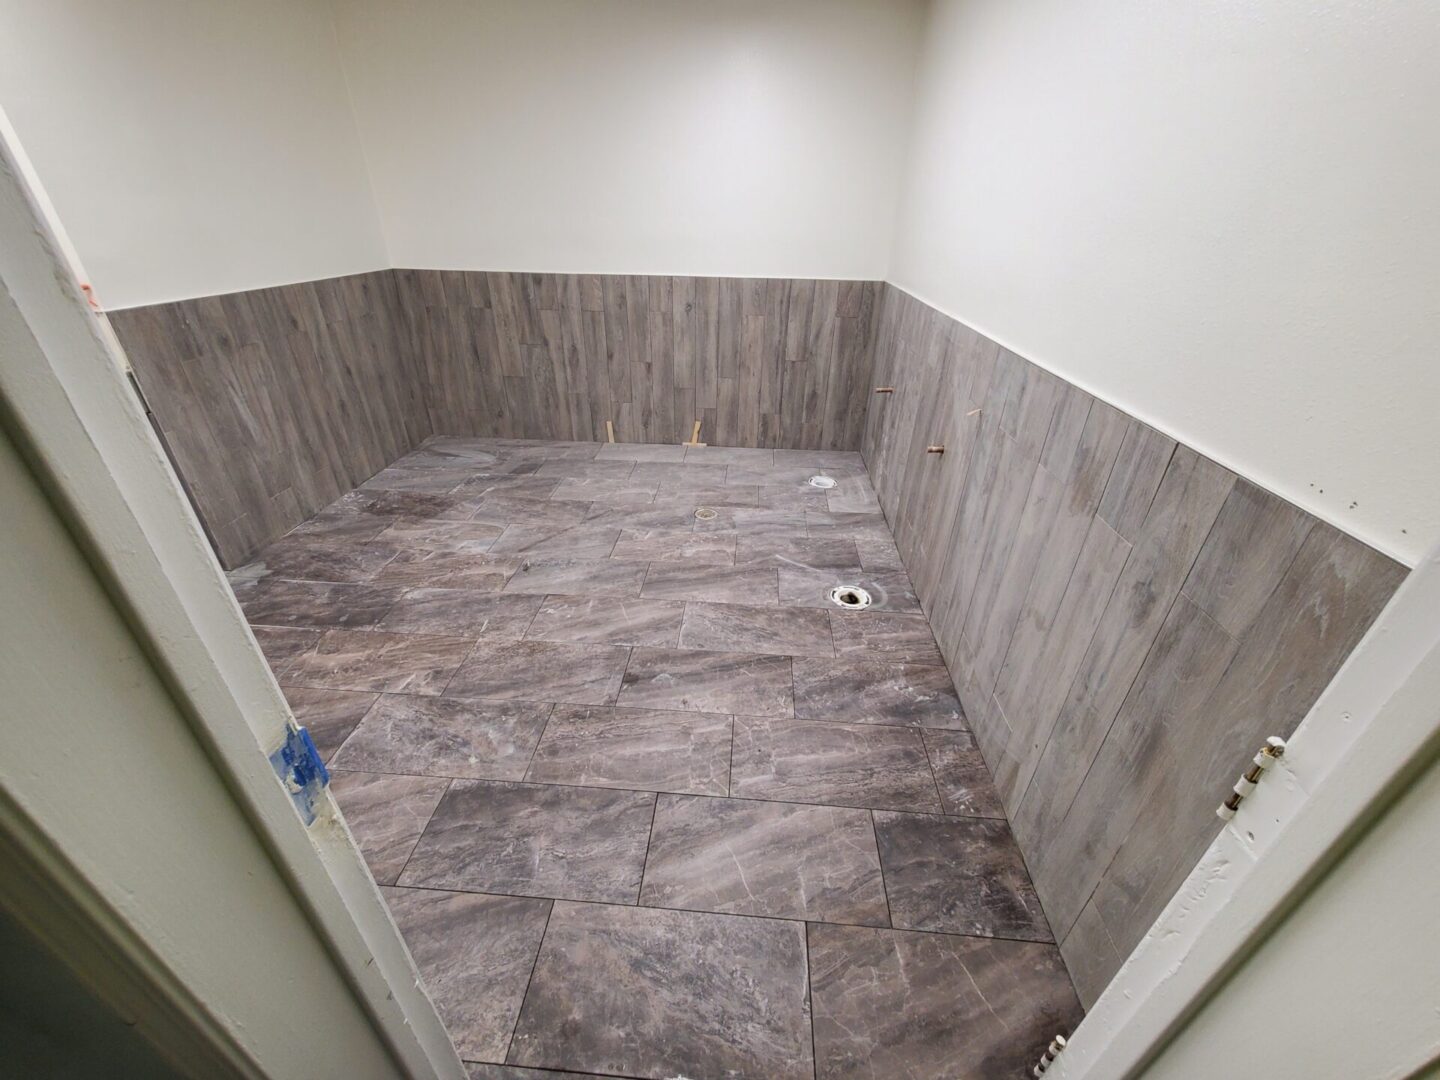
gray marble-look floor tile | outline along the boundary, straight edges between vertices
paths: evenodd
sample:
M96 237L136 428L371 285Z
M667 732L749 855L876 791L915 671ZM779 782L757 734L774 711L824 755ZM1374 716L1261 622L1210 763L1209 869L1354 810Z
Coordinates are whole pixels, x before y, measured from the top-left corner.
M945 813L951 815L1002 819L1006 817L1002 801L973 735L968 731L959 730L953 731L927 730L923 734Z
M908 575L903 571L865 570L857 567L811 569L790 565L782 565L777 569L779 602L784 605L836 609L828 594L837 585L858 585L871 595L870 611L895 611L903 613L920 613L922 609Z
M684 602L634 599L625 597L548 595L544 597L526 636L532 640L596 644L674 647L677 643L685 610Z
M732 485L794 489L798 495L814 495L827 496L830 489L818 488L809 482L816 477L826 477L838 481L848 475L855 475L854 467L843 467L839 469L790 465L782 466L777 465L766 468L753 468L741 466L730 466L726 475L726 485Z
M855 612L832 611L830 617L836 656L865 660L880 660L898 663L942 666L944 661L925 615L868 610Z
M375 584L436 588L460 588L497 592L502 589L518 564L518 560L489 554L475 554L429 549L408 549L400 552L375 578Z
M702 507L714 512L714 518L696 519L694 531L732 531L738 534L738 538L753 537L802 539L809 538L803 509L791 507L765 508L720 504ZM693 513L701 508L703 504L686 502L685 506Z
M659 484L658 493L708 487L717 487L725 484L726 466L718 464L704 464L696 462L678 463L645 463L637 464L631 476L631 480L644 482L655 481Z
M540 606L541 598L536 596L501 594L472 589L421 588L407 590L401 594L379 625L382 630L404 633L425 633L480 638L493 641L521 640Z
M906 570L903 562L893 539L875 536L857 537L853 540L859 554L859 564L865 571L890 570Z
M704 464L732 465L759 468L766 468L774 465L774 451L770 449L716 446L686 447L685 461L689 463Z
M569 559L591 558L596 559L609 557L621 534L620 530L583 524L559 529L544 526L518 525L507 526L504 532L491 546L492 554L530 557L547 556Z
M755 504L758 507L778 508L805 511L825 511L828 507L828 500L823 492L811 488L807 485L803 488L791 485L767 485L754 489L756 493Z
M939 812L941 806L919 731L907 728L840 724L818 721L735 716L731 794L739 797L872 808Z
M691 529L628 528L623 530L610 555L614 559L633 561L679 562L694 565L733 565L737 537L734 533L718 532L696 532Z
M371 513L357 507L356 509L323 510L295 527L283 539L302 537L323 538L335 541L362 543L374 540L398 520L395 515Z
M439 778L338 772L332 773L330 789L375 880L380 884L393 884L405 866L421 834L451 781Z
M299 580L330 582L360 582L372 579L402 550L395 545L376 541L361 543L341 537L308 535L293 533L262 550L254 561L262 569L254 577L263 575Z
M778 603L776 570L761 568L738 568L731 566L706 566L651 564L640 593L645 598L721 602L772 606Z
M717 484L688 484L673 480L658 492L655 500L656 504L671 504L677 502L686 502L699 507L737 506L754 507L759 504L759 489L752 486L724 486Z
M518 524L559 529L581 524L590 506L583 502L556 502L549 499L505 494L496 494L483 497L474 508L471 521L500 526Z
M877 496L867 475L839 477L835 487L827 492L827 509L835 513L857 513L878 514L882 511Z
M324 634L314 648L291 663L284 673L287 682L295 685L377 692L439 695L473 646L473 640L446 636L395 634L372 631L330 630Z
M700 1079L750 1077L772 1080L811 1080L813 1069L804 925L794 922L715 914L589 904L556 903L509 1054L510 1063L657 1078L684 1076Z
M793 716L792 666L789 657L740 653L707 652L678 649L635 648L626 669L618 701L620 705L639 708L728 713L745 713L757 716Z
M774 567L788 566L806 569L855 569L860 565L857 547L853 540L843 538L813 539L802 536L762 535L740 535L736 544L735 564L739 566Z
M794 656L832 657L834 652L827 613L809 609L692 602L687 604L679 644L681 648L733 652L761 653Z
M519 499L548 500L560 483L560 477L525 473L486 473L471 476L456 490L456 494L467 496L480 500L482 504L499 497Z
M725 795L728 790L731 744L731 717L725 714L658 711L639 709L556 705L525 779L532 782L582 785L686 793Z
M632 904L637 900L656 795L650 793L578 787L455 780L445 794L401 875L400 883L405 885Z
M381 890L456 1049L462 1057L500 1061L505 1057L552 906L548 900L391 887Z
M595 461L667 462L680 463L686 458L686 448L680 444L610 443L601 446L595 457Z
M423 468L466 467L473 471L483 471L500 460L498 452L495 448L481 445L427 440L421 447L405 455L394 463L394 467Z
M774 462L777 467L805 467L803 468L864 471L865 466L861 454L857 451L782 449L777 449L774 453Z
M401 491L411 491L448 494L474 473L474 469L467 466L412 468L393 466L381 471L360 485L361 490L383 489Z
M883 515L876 513L848 513L807 510L807 526L812 537L847 537L856 539L868 537L890 539L891 533Z
M597 457L589 460L571 460L561 459L545 462L536 473L540 476L567 479L589 479L624 480L630 476L635 467L635 461L602 460Z
M301 687L281 686L298 724L306 728L322 760L328 761L339 748L380 696L372 693Z
M847 657L831 661L811 660L796 662L794 670L797 717L853 723L902 725L930 728L965 728L965 715L945 667L859 661Z
M590 502L614 505L645 505L653 502L658 482L633 482L623 479L591 477L587 478L567 478L562 480L550 497L554 501Z
M466 701L444 698L423 698L410 695L383 695L336 753L331 763L336 769L381 773L398 773L472 779L522 780L552 707L538 702Z
M358 514L387 518L392 522L399 519L422 520L464 520L473 509L474 499L456 495L406 491L357 489L346 494L330 504L311 520ZM290 535L298 535L307 530L309 521L294 529Z
M985 818L948 817L920 814L876 812L875 822L893 924L900 928L1052 942L1049 927L1018 848L1005 821Z
M503 526L469 521L422 521L400 520L388 528L378 539L405 548L437 549L472 554L481 554L486 552L503 531Z
M372 627L379 623L402 594L402 586L367 583L343 583L296 581L274 577L268 577L253 584L236 587L236 596L250 621L270 625L293 625L359 629Z
M674 504L639 506L616 506L602 503L589 505L584 524L600 527L619 528L625 530L679 530L689 532L694 531L696 525L695 508L686 504ZM579 505L568 503L557 503L562 506Z
M257 626L252 626L252 632L272 672L278 680L287 672L294 661L312 650L320 639L322 631L306 628Z
M662 795L658 803L641 894L641 905L809 920L889 926L888 912L870 813L860 809L743 800Z
M557 702L602 705L615 703L629 654L628 648L602 645L577 645L535 641L483 643L455 675L448 688L447 696Z
M559 559L555 560L523 560L503 591L508 594L562 594L598 597L618 597L639 598L647 567L643 564L612 560Z
M817 1080L951 1080L1028 1076L1042 1050L1057 1033L1071 1034L1083 1015L1056 947L1050 945L844 926L812 926L809 936Z

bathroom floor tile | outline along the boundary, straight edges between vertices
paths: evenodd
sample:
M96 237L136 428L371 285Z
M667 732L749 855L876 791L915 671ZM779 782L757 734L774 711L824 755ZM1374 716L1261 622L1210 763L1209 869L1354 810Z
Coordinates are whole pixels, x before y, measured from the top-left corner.
M647 1077L754 1077L769 1080L811 1080L813 1068L804 924L796 922L645 908L556 902L508 1058L512 1064Z
M656 795L652 793L456 779L445 794L398 880L401 885L631 904L637 901Z
M815 925L809 932L817 1080L934 1080L1028 1076L1044 1046L1058 1033L1071 1034L1084 1016L1056 947L1051 945L845 926Z
M875 823L893 923L900 928L1050 942L1053 938L1017 846L1004 820L876 812Z
M295 659L284 671L285 681L292 685L364 691L434 695L441 693L473 646L472 639L445 636L398 634L369 631L332 630L324 633L313 650Z
M796 713L799 717L855 723L903 725L933 728L965 728L964 712L945 667L863 661L847 658L797 661L794 668Z
M790 658L781 656L646 648L635 648L626 669L618 705L656 709L752 714L760 716L793 716L793 696Z
M479 648L454 676L446 696L465 698L469 697L591 704L614 704L629 655L627 648L601 645L575 645L536 641L503 642Z
M848 725L817 721L736 716L731 785L732 796L774 800L938 812L941 805L919 730L875 725Z
M273 626L336 627L357 629L373 627L385 614L401 594L398 588L361 584L297 581L269 577L235 591L248 622Z
M718 651L830 657L835 655L827 613L806 609L695 602L685 605L684 623L679 638L681 648Z
M607 559L596 560L568 559L522 561L503 591L512 594L562 594L607 597L639 598L648 565Z
M423 830L451 782L442 778L338 772L331 774L330 788L374 878L380 885L393 884L405 866Z
M889 920L870 812L858 809L744 800L662 795L658 804L640 900L642 905L808 920L888 926Z
M950 731L930 730L923 733L945 813L951 815L1005 819L1002 801L972 734L967 731Z
M328 761L379 698L378 694L373 693L286 686L282 686L282 690L298 723L306 728L323 760Z
M389 887L381 890L433 1000L462 1058L498 1061L505 1057L552 906L549 900Z
M525 778L531 782L722 795L728 792L732 730L730 715L692 712L680 713L639 709L556 705Z
M504 595L471 589L419 588L404 591L378 625L378 629L400 633L427 633L501 641L521 639L539 608L541 598L522 595Z
M341 770L507 780L522 780L553 706L541 703L464 701L445 698L423 698L410 695L383 695L349 736L330 763Z
M919 614L901 614L884 611L831 611L830 618L836 657L866 660L882 660L896 663L941 666L945 663L926 617Z
M634 599L625 597L548 595L544 597L526 636L532 640L580 643L672 647L677 643L685 610L684 602Z
M774 606L778 601L776 587L776 572L771 569L738 568L731 566L696 566L680 564L651 564L640 593L645 598L736 603L760 606Z

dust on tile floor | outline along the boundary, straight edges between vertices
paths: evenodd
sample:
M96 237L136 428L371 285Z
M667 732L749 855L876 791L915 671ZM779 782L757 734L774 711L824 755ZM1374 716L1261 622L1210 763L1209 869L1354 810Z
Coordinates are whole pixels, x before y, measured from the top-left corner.
M237 596L285 693L332 769L334 792L474 1080L542 1080L545 1076L996 1079L1020 1075L1054 1034L1071 1030L1082 1013L931 632L898 556L858 453L433 438L231 573ZM875 600L866 611L838 611L825 596L838 583L863 585ZM838 481L825 491L805 483L816 472Z

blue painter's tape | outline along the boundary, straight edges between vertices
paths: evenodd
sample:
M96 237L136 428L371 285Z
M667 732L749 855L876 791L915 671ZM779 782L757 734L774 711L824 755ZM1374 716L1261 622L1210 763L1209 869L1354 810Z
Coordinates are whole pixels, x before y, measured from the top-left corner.
M307 827L316 819L315 805L324 787L328 785L330 777L308 731L302 726L287 727L285 742L271 754L269 760L293 801Z

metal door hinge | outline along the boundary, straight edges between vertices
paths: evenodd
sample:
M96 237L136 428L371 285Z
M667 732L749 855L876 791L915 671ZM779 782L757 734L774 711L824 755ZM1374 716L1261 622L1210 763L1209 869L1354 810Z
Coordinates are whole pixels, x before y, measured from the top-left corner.
M307 730L298 726L287 726L286 739L269 757L271 764L294 803L304 823L309 826L316 818L315 805L329 779L329 774Z
M1231 795L1217 808L1216 813L1224 822L1234 818L1242 802L1256 787L1260 778L1285 753L1286 745L1284 740L1278 737L1270 737L1262 748L1254 757L1251 765L1233 787Z

